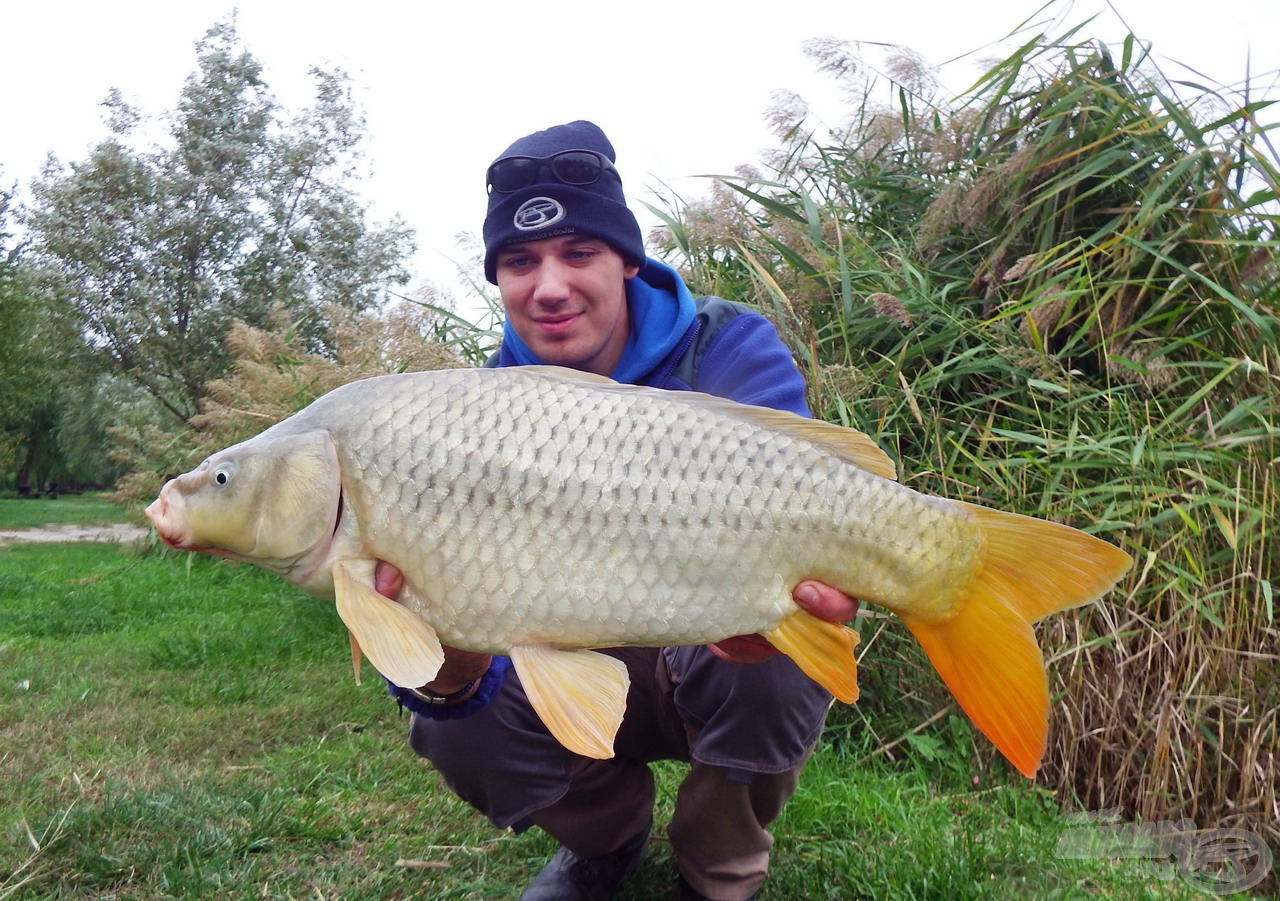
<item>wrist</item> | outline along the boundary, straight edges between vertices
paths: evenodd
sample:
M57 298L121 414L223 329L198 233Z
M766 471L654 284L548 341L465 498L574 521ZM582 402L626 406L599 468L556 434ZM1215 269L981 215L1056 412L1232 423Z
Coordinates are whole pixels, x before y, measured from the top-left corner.
M421 717L438 720L464 718L475 714L486 708L503 686L506 671L511 668L510 658L500 656L494 656L486 660L486 667L479 675L474 686L464 694L458 694L457 698L440 702L434 701L425 686L416 690L399 687L388 681L388 692L402 707ZM448 687L448 683L436 682L430 684L437 688Z
M407 691L421 702L432 705L442 705L459 704L471 698L475 694L483 675L477 677L456 688L449 686L442 686L438 683L433 683L416 688L408 688Z

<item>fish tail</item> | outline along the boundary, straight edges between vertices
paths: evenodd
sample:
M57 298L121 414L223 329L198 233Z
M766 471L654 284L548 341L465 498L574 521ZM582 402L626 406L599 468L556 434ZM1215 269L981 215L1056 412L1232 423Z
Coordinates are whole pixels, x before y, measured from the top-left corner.
M1026 777L1035 776L1045 749L1048 713L1048 689L1043 657L1030 625L1050 613L1094 601L1112 587L1133 561L1126 553L1103 541L1064 525L964 504L977 520L984 539L983 556L968 584L964 586L949 618L941 621L900 613L956 699L975 724Z

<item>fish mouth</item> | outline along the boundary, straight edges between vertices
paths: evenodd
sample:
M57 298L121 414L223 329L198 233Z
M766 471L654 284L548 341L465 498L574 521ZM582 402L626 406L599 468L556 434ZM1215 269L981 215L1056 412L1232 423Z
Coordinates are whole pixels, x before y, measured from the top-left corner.
M186 537L175 521L178 516L178 509L181 505L177 495L173 495L167 483L156 499L143 511L154 527L157 535L164 543L176 549L194 549L185 543Z
M171 491L167 483L155 500L143 511L153 525L158 538L173 549L221 556L229 556L228 552L213 546L195 544L180 524L184 508L183 496L179 493Z

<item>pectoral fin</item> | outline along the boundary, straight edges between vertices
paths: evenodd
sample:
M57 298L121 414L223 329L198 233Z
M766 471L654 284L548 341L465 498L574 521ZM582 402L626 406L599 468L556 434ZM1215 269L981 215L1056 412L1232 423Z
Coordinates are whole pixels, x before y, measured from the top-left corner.
M590 650L558 650L547 644L511 648L510 657L531 704L553 736L570 751L590 758L605 759L613 757L613 741L625 712L629 678L625 665L614 658Z
M774 629L762 633L777 649L792 659L806 675L821 685L834 696L845 703L853 703L858 697L855 648L859 640L857 632L845 626L819 619L800 609L786 616Z
M348 559L333 565L337 612L351 633L354 665L361 650L382 675L397 685L409 687L421 686L435 678L444 659L442 647L434 629L425 621L404 606L381 595L374 588L374 560Z

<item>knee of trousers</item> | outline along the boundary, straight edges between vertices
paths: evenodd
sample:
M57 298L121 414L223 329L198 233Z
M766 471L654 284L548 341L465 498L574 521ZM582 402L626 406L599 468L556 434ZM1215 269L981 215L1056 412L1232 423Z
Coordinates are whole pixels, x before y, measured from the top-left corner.
M673 699L693 737L691 748L692 757L705 763L759 773L779 773L804 765L823 727L832 696L800 671L792 661L780 655L760 664L738 664L721 661L703 647L666 649L668 666L675 686Z
M430 761L454 793L486 816L496 826L500 828L520 827L533 812L549 807L565 795L570 786L573 755L548 734L526 704L525 712L532 716L532 722L518 710L496 702L473 716L452 720L434 720L413 716L408 741L416 753Z
M502 686L486 708L472 716L449 720L434 720L415 716L411 721L409 743L417 753L431 761L453 792L484 814L499 828L521 827L534 812L551 807L570 791L575 766L582 761L552 736L530 704L516 672L509 672ZM658 648L627 648L605 651L627 663L633 689L628 710L628 721L620 731L619 741L652 720L654 715L636 717L638 710L649 710L636 695L638 686L651 686L658 663ZM639 742L642 752L650 749L648 740Z

